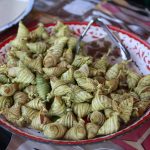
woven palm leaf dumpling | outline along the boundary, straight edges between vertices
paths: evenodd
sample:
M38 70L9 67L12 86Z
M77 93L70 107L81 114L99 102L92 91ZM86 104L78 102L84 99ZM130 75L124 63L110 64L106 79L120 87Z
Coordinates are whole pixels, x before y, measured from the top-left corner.
M72 32L67 25L65 25L61 22L57 22L49 34L46 28L40 23L36 29L32 31L29 31L24 24L20 22L16 38L10 42L10 46L11 46L6 55L7 63L0 66L0 114L4 116L8 121L17 126L22 127L29 127L41 131L46 137L51 139L78 140L89 139L114 133L121 129L122 125L127 125L133 118L137 118L144 114L150 105L150 75L142 76L132 70L127 64L131 62L124 61L120 63L112 64L111 63L108 56L110 51L101 57L96 59L91 56L88 56L84 51L84 46L87 43L83 43L82 48L80 53L74 56L74 50L78 39Z

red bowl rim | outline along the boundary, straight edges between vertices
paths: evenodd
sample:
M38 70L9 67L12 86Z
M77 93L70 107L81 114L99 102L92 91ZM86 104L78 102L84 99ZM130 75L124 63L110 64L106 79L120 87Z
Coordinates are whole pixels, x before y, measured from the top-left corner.
M47 139L43 137L38 137L34 135L32 135L21 130L17 128L9 123L4 119L0 118L0 125L4 126L7 129L11 132L22 136L30 139L33 140L40 142L49 143L49 142L57 144L61 144L72 145L84 144L100 142L108 140L117 136L120 136L124 134L137 127L138 127L143 123L150 118L150 109L149 109L144 116L140 118L140 119L131 125L115 133L111 134L107 136L94 138L95 139L89 139L77 141L71 141L59 140L55 140ZM109 26L109 28L115 31L120 32L127 35L132 38L138 41L143 44L143 45L149 49L150 49L150 45L146 42L141 39L137 36L133 34L119 28L114 26ZM87 22L81 22L73 21L71 22L65 22L65 24L70 25L87 25ZM1 43L0 44L0 48L1 48L9 42L14 39L15 36L11 36L9 37ZM47 27L55 25L56 24L46 24L45 26ZM33 30L36 27L29 27L29 29ZM95 23L93 26L97 26Z

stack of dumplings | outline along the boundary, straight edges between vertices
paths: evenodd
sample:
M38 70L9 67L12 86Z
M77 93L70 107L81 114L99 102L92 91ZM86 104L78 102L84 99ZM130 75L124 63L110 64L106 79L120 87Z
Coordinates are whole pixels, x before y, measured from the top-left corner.
M84 51L84 43L80 52L81 53L74 55L74 52L78 38L71 31L68 26L58 21L49 34L43 24L40 23L36 29L30 32L21 21L20 21L16 38L10 42L10 48L6 55L7 63L0 66L0 114L4 116L7 120L16 126L23 127L30 127L40 131L48 138L53 139L78 140L89 139L114 133L121 129L122 125L128 125L133 118L137 118L143 115L150 105L150 75L144 76L138 74L128 67L129 61L123 61L114 65L109 62L109 51L100 58L95 59L91 56L86 55Z

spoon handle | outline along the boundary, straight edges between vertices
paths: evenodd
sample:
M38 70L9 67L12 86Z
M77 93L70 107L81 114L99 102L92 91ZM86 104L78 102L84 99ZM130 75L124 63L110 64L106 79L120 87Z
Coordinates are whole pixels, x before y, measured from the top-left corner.
M90 27L96 20L97 19L92 19L88 24L83 32L79 38L76 46L76 53L78 54L80 50L80 43L83 38L86 34Z
M121 52L122 58L125 60L129 60L130 58L131 60L130 55L128 51L125 47L125 46L122 45L122 44L116 36L111 32L107 26L108 25L106 25L102 22L100 18L97 18L97 20L101 25L102 29L103 28L110 38L115 44L120 50L121 48Z

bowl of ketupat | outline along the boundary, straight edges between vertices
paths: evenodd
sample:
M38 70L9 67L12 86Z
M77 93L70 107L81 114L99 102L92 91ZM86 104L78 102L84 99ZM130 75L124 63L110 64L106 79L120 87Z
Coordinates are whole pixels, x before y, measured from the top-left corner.
M40 23L35 29L30 30L20 21L16 37L10 37L0 44L0 125L14 133L28 138L42 142L51 142L59 144L83 144L104 141L125 133L137 127L150 117L150 109L149 111L150 102L150 46L145 42L134 35L118 28L114 27L109 27L119 38L129 51L133 60L122 61L119 56L119 52L109 40L107 35L101 27L94 25L90 28L81 44L81 49L79 54L75 54L75 48L78 38L86 27L86 23L73 22L67 23L57 22L57 25L51 24L45 26Z

